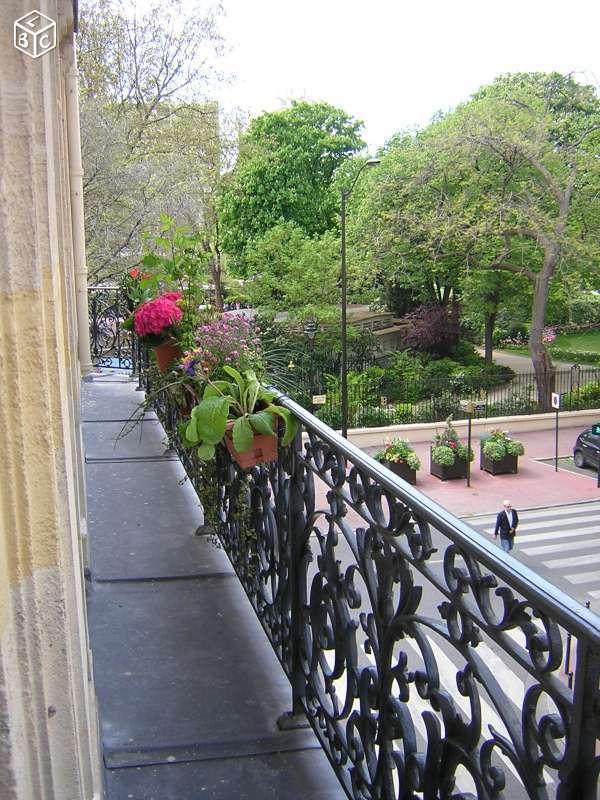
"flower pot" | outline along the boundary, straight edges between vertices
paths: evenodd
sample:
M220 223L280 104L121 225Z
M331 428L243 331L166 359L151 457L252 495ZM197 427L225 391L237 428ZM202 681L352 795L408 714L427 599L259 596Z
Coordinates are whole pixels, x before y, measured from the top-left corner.
M164 374L169 368L173 361L177 360L181 357L182 353L181 349L177 343L173 340L169 340L153 348L159 370Z
M454 479L463 478L467 477L468 462L455 457L455 461L453 465L442 465L432 462L430 453L430 474L435 476L444 481Z
M277 460L278 446L277 435L259 434L255 434L252 446L248 451L241 453L237 451L233 443L232 432L234 422L232 421L227 423L226 431L224 440L227 448L230 454L243 469L247 469L258 464L271 462Z
M486 456L481 447L480 454L480 469L484 470L493 475L504 474L516 474L518 471L518 456L515 456L507 454L500 460L494 461Z
M404 462L393 462L385 460L381 460L378 462L385 466L396 475L412 485L416 485L416 470L411 468Z

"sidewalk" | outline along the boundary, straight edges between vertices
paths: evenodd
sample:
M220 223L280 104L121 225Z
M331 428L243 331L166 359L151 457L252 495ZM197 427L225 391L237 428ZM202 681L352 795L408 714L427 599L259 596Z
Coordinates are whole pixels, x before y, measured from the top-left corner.
M83 385L83 424L86 459L91 580L88 584L88 615L105 771L106 800L259 800L341 800L345 795L310 728L280 732L275 720L292 705L289 683L224 552L194 532L203 521L198 501L177 458L165 448L164 432L153 413L124 440L113 441L141 398L132 381L109 373Z
M596 486L596 473L592 470L587 470L585 475L576 474L561 468L555 473L554 463L540 463L539 459L555 458L555 434L553 429L542 431L520 432L514 436L524 443L525 455L519 457L519 474L492 476L479 468L479 439L474 437L472 441L475 458L471 465L471 486L467 488L465 480L442 481L429 474L429 443L415 443L414 448L421 460L421 469L417 474L416 488L460 517L496 511L501 508L503 499L510 499L514 507L520 509L541 507L600 499L600 490ZM559 457L572 455L572 448L580 429L572 427L559 430ZM370 447L364 450L372 455L382 448Z

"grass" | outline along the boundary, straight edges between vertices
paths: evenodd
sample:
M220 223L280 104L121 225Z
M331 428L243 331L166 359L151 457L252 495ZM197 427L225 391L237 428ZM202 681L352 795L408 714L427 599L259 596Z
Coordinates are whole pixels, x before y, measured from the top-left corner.
M576 352L596 352L600 353L600 329L569 333L559 333L556 337L555 341L549 346L549 351L552 356L555 350L568 350ZM511 347L509 348L504 348L504 351L519 355L530 356L528 347Z
M559 333L551 347L551 350L555 348L569 350L577 351L600 352L600 330L597 329L593 330L570 333Z

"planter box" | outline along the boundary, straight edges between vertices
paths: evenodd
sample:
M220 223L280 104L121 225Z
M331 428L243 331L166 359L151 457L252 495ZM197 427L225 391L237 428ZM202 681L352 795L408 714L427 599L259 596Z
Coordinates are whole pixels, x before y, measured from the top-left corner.
M507 455L499 461L494 461L485 456L482 449L480 449L480 469L484 470L493 475L504 474L516 474L518 471L518 456Z
M468 462L455 458L454 464L450 466L440 465L433 462L430 455L430 473L443 481L467 477Z
M397 463L384 460L378 461L399 477L412 485L416 485L416 470L411 468L405 463Z

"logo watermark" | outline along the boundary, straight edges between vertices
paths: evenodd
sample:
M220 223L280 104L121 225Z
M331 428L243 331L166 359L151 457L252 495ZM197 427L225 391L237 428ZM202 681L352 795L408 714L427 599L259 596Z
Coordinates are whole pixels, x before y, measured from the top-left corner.
M35 59L56 47L56 24L54 20L37 10L33 10L14 22L14 47Z

